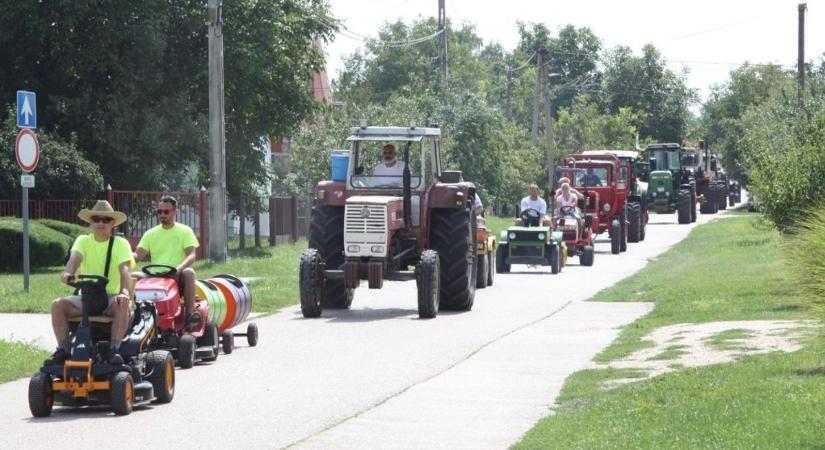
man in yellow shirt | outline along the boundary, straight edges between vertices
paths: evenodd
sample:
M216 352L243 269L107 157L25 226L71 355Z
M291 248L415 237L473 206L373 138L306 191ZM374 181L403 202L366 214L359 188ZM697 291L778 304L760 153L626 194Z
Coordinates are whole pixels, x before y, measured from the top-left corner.
M129 317L129 280L132 257L131 247L126 239L114 236L114 228L127 220L125 213L114 211L109 202L101 200L96 203L93 208L81 210L78 214L79 218L91 225L92 233L80 236L74 242L66 268L61 278L62 283L69 283L78 274L105 276L106 272L106 262L111 240L111 252L106 289L108 296L108 304L103 311L92 311L92 315L102 314L112 317L109 361L113 364L123 364L123 359L118 353L121 341L126 335ZM53 329L58 342L58 350L45 362L49 364L62 364L70 355L70 350L68 318L81 315L81 297L76 295L54 299L51 306L51 316Z
M187 329L192 330L197 329L203 319L198 312L194 311L196 274L192 266L196 258L195 249L199 247L199 243L192 229L184 224L176 223L176 199L169 195L163 195L158 203L157 212L159 224L144 233L138 245L134 256L136 261L148 260L153 264L161 264L175 267L178 284L183 287L186 323Z

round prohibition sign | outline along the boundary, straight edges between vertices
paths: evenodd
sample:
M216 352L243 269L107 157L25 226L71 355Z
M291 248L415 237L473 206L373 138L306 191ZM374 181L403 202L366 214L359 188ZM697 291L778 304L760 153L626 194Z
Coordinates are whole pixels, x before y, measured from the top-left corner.
M15 151L17 161L21 169L26 173L31 173L37 166L39 159L39 143L35 134L31 129L22 129L18 135L16 141Z

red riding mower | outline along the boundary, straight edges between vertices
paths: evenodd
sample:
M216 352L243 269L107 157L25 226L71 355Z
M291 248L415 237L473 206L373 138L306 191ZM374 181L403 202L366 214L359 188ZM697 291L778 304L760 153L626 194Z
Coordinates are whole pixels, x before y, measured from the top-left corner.
M575 207L571 206L564 206L559 209L559 217L554 219L555 230L562 232L562 238L567 248L567 252L568 256L578 256L580 264L584 266L592 266L594 261L594 248L592 223L593 215L586 215L583 219L578 213ZM583 206L592 200L598 201L598 194L589 194L586 198L579 201L581 209L584 213L586 210Z
M143 267L142 272L148 277L138 279L135 286L135 299L139 302L152 302L158 310L158 347L170 350L181 368L192 368L196 359L209 362L217 359L220 347L217 323L209 319L209 309L206 301L196 297L194 311L199 312L202 319L197 329L191 331L187 330L183 304L183 294L175 278L176 268L166 265L154 264Z

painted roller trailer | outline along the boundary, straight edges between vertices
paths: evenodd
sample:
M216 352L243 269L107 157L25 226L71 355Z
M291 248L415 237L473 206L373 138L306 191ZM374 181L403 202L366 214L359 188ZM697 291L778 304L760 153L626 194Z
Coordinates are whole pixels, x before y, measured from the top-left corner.
M251 311L252 305L251 294L247 284L238 278L231 275L221 274L206 280L218 289L224 300L225 310L224 320L219 323L218 327L221 337L223 352L229 354L234 350L234 336L243 336L247 338L248 345L252 347L256 346L258 341L258 328L256 323L250 322L245 333L235 333L230 330L245 321Z

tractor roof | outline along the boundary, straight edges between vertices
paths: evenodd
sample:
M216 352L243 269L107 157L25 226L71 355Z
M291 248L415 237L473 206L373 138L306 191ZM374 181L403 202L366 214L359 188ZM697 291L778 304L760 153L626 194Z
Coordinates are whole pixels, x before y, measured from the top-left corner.
M587 155L612 154L620 158L633 158L631 159L639 158L639 152L635 150L588 150L581 153Z
M386 140L393 141L420 141L426 137L440 138L441 134L440 128L404 127L353 127L347 141L382 141Z
M675 143L659 143L657 144L652 144L647 146L645 150L655 150L659 149L670 150L678 150L682 148L681 144Z

